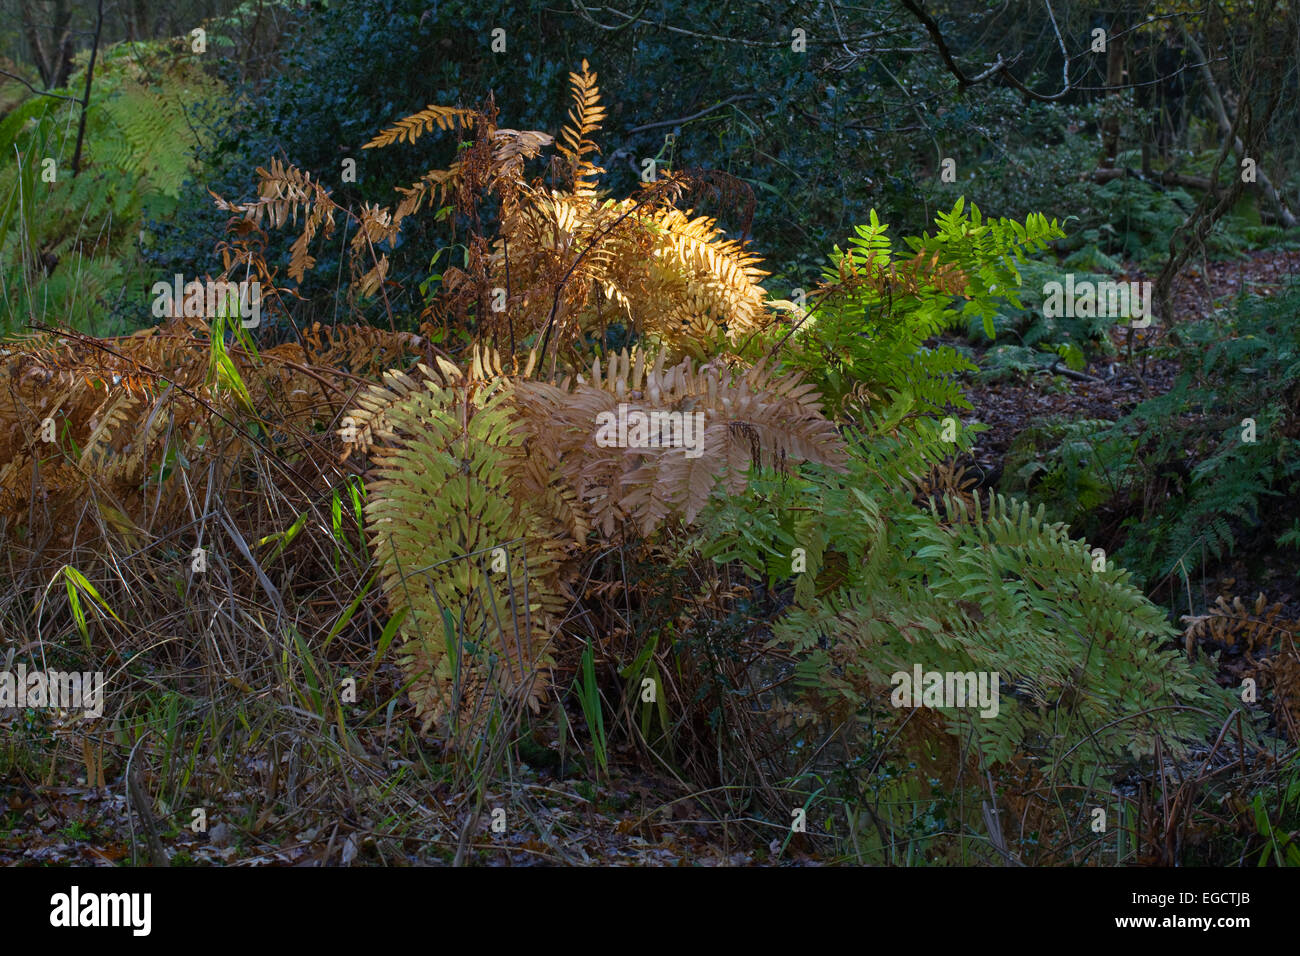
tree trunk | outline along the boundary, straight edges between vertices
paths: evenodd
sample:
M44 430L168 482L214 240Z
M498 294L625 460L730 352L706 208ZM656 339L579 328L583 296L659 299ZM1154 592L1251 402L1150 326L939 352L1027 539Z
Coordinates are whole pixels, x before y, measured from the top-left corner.
M1188 47L1199 62L1199 72L1207 88L1206 101L1219 126L1221 133L1226 137L1232 136L1232 148L1238 160L1237 171L1240 175L1241 160L1247 155L1241 139L1232 133L1233 123L1229 117L1216 82L1203 52L1190 32L1186 30L1186 40ZM1252 157L1255 161L1256 178L1261 192L1281 223L1288 229L1296 228L1297 221L1282 201L1262 165L1262 157Z
M71 70L74 46L71 28L71 13L65 0L58 0L49 16L50 34L53 44L48 50L43 40L37 22L38 15L47 12L36 9L35 4L25 3L20 4L23 35L31 49L32 57L46 89L61 87L65 85Z
M1112 24L1106 44L1107 58L1106 86L1117 91L1123 85L1125 52L1125 42L1122 33L1122 28L1117 24ZM1110 115L1104 120L1102 128L1103 147L1099 165L1103 167L1114 167L1118 156L1121 122L1116 103L1111 103ZM1112 92L1107 95L1112 98L1119 96L1118 92Z

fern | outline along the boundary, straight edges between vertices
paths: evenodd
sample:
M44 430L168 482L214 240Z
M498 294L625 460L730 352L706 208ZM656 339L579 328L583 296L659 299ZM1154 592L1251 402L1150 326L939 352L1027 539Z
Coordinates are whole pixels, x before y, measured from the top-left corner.
M478 114L471 110L459 108L447 107L432 104L424 109L401 119L366 143L364 148L378 148L401 142L412 143L421 136L434 130L450 131L460 127L472 125Z
M973 204L968 212L960 199L951 212L937 216L938 232L903 240L912 253L900 256L873 210L869 224L858 227L846 250L835 248L825 279L805 311L788 302L775 303L795 312L796 332L792 338L786 330L772 329L756 349L782 344L784 361L810 378L837 412L849 401L870 402L901 394L913 395L921 411L934 414L949 408L970 409L958 383L959 376L975 367L950 346L927 347L922 343L956 325L963 316L977 316L990 329L997 302L1007 301L1020 306L1018 262L1061 232L1056 223L1031 214L1024 225L1006 219L985 221Z
M411 677L410 696L427 729L437 721L453 741L479 731L499 698L537 706L549 662L548 649L558 598L545 534L526 500L512 496L512 465L523 437L511 422L509 384L499 380L474 387L455 380L442 382L426 369L423 386L396 393L375 388L372 397L393 397L384 414L383 434L400 439L377 454L366 510L373 546L393 613L402 612L403 663ZM443 628L451 621L451 642Z
M318 236L329 236L337 216L356 223L350 247L356 296L376 295L387 279L388 260L381 248L396 241L405 219L426 209L435 198L442 213L454 211L476 230L483 224L479 208L489 196L496 206L496 234L468 241L464 266L447 267L425 313L430 336L436 319L449 336L451 317L474 330L478 344L520 353L540 344L571 361L590 361L589 341L619 324L634 338L645 338L698 358L734 344L770 323L759 260L742 242L727 238L714 219L677 206L691 179L677 174L649 184L634 198L607 200L598 195L595 136L605 116L594 74L584 60L580 71L570 74L573 104L558 146L547 133L498 128L494 112L432 106L399 120L365 145L373 149L411 142L428 131L473 128L474 136L447 169L429 171L409 187L400 188L397 206L348 210L338 206L308 172L272 161L270 168L258 168L258 200L240 203L217 198L218 207L232 212L232 226L242 221L282 228L303 216L303 228L293 245L289 275L299 283L315 261L308 251ZM568 172L564 189L525 180L525 163L555 144Z
M842 478L814 467L783 497L770 485L768 494L726 502L710 512L697 546L717 559L742 561L757 575L771 570L767 554L805 545L816 557L802 576L795 573L797 605L777 620L770 646L797 655L799 680L813 705L832 720L869 720L871 727L901 728L911 711L890 708L891 675L897 671L998 672L1003 686L999 713L992 719L973 719L968 711L941 709L950 733L973 741L988 765L1006 764L1022 753L1035 755L1048 775L1081 783L1154 751L1158 739L1177 749L1197 739L1207 726L1197 707L1225 717L1231 704L1204 672L1160 645L1174 634L1160 609L1149 603L1117 568L1096 572L1087 546L1025 505L999 498L984 506L950 497L918 510L891 470L898 439L882 444L877 432L853 442L848 474ZM789 511L795 508L811 510L820 531L815 538L790 533ZM941 454L942 442L917 434L910 443L918 460Z
M1191 464L1187 481L1145 514L1135 517L1121 557L1155 582L1174 572L1185 573L1230 554L1243 530L1262 526L1269 501L1294 493L1300 483L1300 442L1296 438L1296 398L1300 391L1300 336L1290 318L1300 305L1300 286L1293 284L1273 299L1242 298L1232 314L1180 327L1180 373L1168 393L1146 400L1114 427L1126 433L1142 435L1141 455L1150 470L1171 461ZM1247 418L1253 422L1254 441L1248 440Z
M193 151L202 142L186 111L215 97L223 88L186 59L170 55L155 44L132 44L107 48L97 69L87 114L81 174L74 177L70 168L79 122L75 103L33 96L0 121L0 145L15 162L0 168L0 280L7 292L2 323L10 329L33 323L61 323L76 328L106 325L104 317L115 310L138 315L143 304L134 295L146 280L137 245L144 215L167 216L193 170ZM46 160L54 160L55 180L45 181Z
M587 60L583 59L580 72L570 73L573 105L568 114L571 125L564 126L560 151L570 163L572 174L572 190L575 197L595 197L595 177L603 171L587 158L599 149L590 138L599 128L607 113L599 105L600 94L596 82L596 74L590 71Z
M931 491L936 466L970 446L975 428L946 429L938 418L946 406L965 402L952 378L958 360L920 344L967 313L987 321L998 298L1017 304L1018 261L1059 229L1042 219L988 224L959 205L940 219L940 236L909 240L914 258L899 260L878 220L860 229L807 312L784 302L806 324L778 354L841 400L866 397L861 426L848 431L846 473L808 464L787 480L751 474L750 495L710 501L689 544L692 554L734 566L773 589L789 588L794 604L775 620L769 648L792 657L806 704L833 725L852 728L864 748L895 740L932 750L945 730L955 764L960 740L973 742L981 766L1005 768L1028 755L1050 780L1092 782L1164 747L1182 754L1233 706L1204 669L1164 646L1175 634L1163 615L1113 563L1099 570L1088 546L1023 502ZM890 706L893 673L923 671L998 673L1003 687L998 715L980 719L967 710L942 707L923 715ZM1081 487L1091 473L1085 465L1110 423L1087 423L1065 430L1058 442ZM1123 462L1133 443L1121 435L1101 457Z
M1022 495L1044 505L1053 519L1070 524L1085 521L1095 509L1129 491L1136 480L1135 455L1136 441L1117 431L1111 421L1082 419L1029 426L1017 435L1006 455L1000 487L1005 493Z
M468 374L445 360L410 374L392 371L361 395L343 428L349 442L372 455L367 524L393 616L400 615L411 696L426 725L457 741L476 730L491 708L483 703L538 702L563 608L561 598L577 585L578 565L564 559L585 549L590 528L602 531L604 542L649 536L669 522L692 524L709 503L744 492L751 469L814 461L842 468L840 436L820 412L816 395L793 375L773 376L761 367L727 372L712 367L697 369L689 359L665 369L663 352L651 363L642 351L593 362L591 379L554 385L506 374L496 354L478 350ZM598 416L621 405L640 411L689 409L703 418L701 455L688 458L685 447L605 447L595 443ZM443 633L448 619L454 639L450 647Z

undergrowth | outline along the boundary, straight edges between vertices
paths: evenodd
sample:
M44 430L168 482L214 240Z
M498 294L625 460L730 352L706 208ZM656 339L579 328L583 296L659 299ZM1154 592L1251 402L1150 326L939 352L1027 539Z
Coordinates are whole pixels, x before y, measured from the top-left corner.
M923 234L895 240L875 213L830 255L820 283L801 298L770 299L758 255L690 205L711 180L674 171L620 199L605 192L596 142L605 111L587 63L570 76L572 111L559 137L498 126L496 108L427 107L383 129L366 146L398 149L425 135L452 134L457 158L398 191L392 206L339 204L313 173L273 159L258 173L257 198L216 200L231 215L221 277L261 280L269 326L246 330L226 315L180 315L133 335L101 339L62 329L11 340L3 357L4 487L0 519L9 582L0 609L8 659L23 655L112 675L103 721L87 725L29 716L0 759L25 781L52 781L78 760L89 783L125 782L142 824L180 829L198 808L260 850L331 820L330 843L387 863L414 856L464 864L508 842L551 859L577 858L555 830L553 782L580 776L564 799L597 803L597 784L633 767L652 771L739 844L875 863L1095 863L1155 860L1170 828L1197 828L1237 772L1260 775L1273 759L1260 735L1269 713L1216 684L1211 666L1177 645L1178 632L1119 564L1072 534L1059 516L1005 497L976 494L956 463L978 431L958 378L973 366L935 338L975 323L986 337L1017 322L1027 349L1058 334L1025 315L1037 256L1064 231L1045 215L994 219L960 198ZM418 328L295 325L292 302L322 243L345 226L356 311L390 303L389 254L411 216L446 224L465 253L427 285ZM1236 454L1202 476L1288 459L1293 358L1263 357L1247 335L1212 361L1269 371L1253 415L1272 453ZM893 685L914 671L999 676L1001 690L989 712L944 701L897 702ZM602 417L634 411L698 422L700 443L600 440ZM1062 498L1088 487L1078 431L1064 434ZM286 274L262 256L264 230L294 230ZM1206 799L1170 818L1169 797L1210 779ZM1272 820L1241 810L1285 860ZM1108 836L1089 826L1098 805L1115 815ZM1278 310L1245 326L1276 337ZM657 807L640 808L629 828L652 828ZM1055 472L1024 467L1035 488ZM521 834L559 836L540 850ZM1184 409L1148 407L1174 421Z

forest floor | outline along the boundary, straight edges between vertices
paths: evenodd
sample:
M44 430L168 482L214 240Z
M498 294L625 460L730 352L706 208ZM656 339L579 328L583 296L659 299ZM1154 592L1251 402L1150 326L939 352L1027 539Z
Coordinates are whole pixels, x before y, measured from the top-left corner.
M786 864L822 865L835 862L783 826L725 823L710 818L709 809L668 776L639 769L634 754L610 753L610 778L593 784L585 771L564 773L557 767L517 766L508 792L488 792L483 802L484 825L469 829L477 835L464 843L435 820L447 818L426 805L420 813L431 825L394 827L365 817L327 820L321 814L256 813L256 794L229 793L229 807L211 815L244 822L237 830L218 822L202 834L191 831L188 809L176 808L159 826L174 865L444 864L456 860L491 865L579 864L662 865L754 865L780 858ZM142 862L148 851L120 783L93 789L75 775L82 756L69 739L46 753L50 774L42 780L23 775L0 790L0 865L111 865L131 861L133 832ZM1117 420L1151 392L1167 391L1178 370L1170 361L1153 358L1152 342L1138 341L1134 359L1142 380L1126 364L1126 331L1112 329L1113 353L1089 364L1078 379L1039 374L1011 381L967 383L975 419L988 426L974 445L972 474L996 477L1014 437L1027 426L1048 418ZM1244 289L1267 295L1300 270L1300 252L1266 252L1189 271L1175 290L1175 301L1186 318L1202 317L1227 304ZM1284 605L1284 616L1300 620L1300 595L1294 565L1273 557L1247 565L1238 556L1205 573L1197 603L1204 607L1220 595L1252 602L1259 592ZM502 834L492 835L487 808L505 805L513 816ZM20 715L0 715L0 738L12 733ZM367 755L378 766L392 766L387 754L380 751ZM438 784L424 787L424 800L440 800ZM447 793L448 808L460 801Z
M1133 356L1138 375L1127 364L1127 330L1120 325L1110 330L1114 353L1090 363L1084 371L1090 380L1040 375L1017 381L967 384L967 395L975 408L971 416L988 427L976 439L973 474L996 479L1015 436L1029 426L1048 419L1117 420L1149 396L1168 391L1179 371L1175 362L1150 357L1159 351L1159 340L1144 340L1145 332L1136 332ZM1190 268L1174 286L1174 302L1182 321L1202 319L1227 306L1244 291L1263 296L1275 294L1289 277L1300 275L1300 251L1267 251L1252 253L1242 260L1210 261L1208 271L1199 266ZM1235 557L1202 576L1197 605L1212 605L1217 595L1253 602L1257 594L1264 591L1269 603L1282 602L1284 618L1300 619L1300 585L1293 562L1265 560L1248 569L1241 556L1251 550L1243 546ZM1260 538L1264 542L1275 529L1263 528ZM1154 276L1136 275L1132 278L1155 280Z

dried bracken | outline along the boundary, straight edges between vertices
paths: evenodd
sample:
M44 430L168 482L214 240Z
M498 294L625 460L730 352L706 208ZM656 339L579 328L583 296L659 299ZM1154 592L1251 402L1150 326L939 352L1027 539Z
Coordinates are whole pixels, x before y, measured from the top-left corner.
M574 556L614 543L632 543L671 519L692 523L714 491L743 492L750 465L783 466L804 460L840 467L845 453L835 425L822 417L815 393L792 376L773 377L760 368L732 371L715 366L697 369L689 358L664 370L662 352L652 365L643 353L612 355L606 370L596 361L590 383L582 380L554 385L504 373L497 354L477 349L467 374L446 360L408 373L390 371L349 410L341 436L372 460L368 525L393 614L401 613L412 696L428 725L441 720L443 736L461 739L481 725L480 697L464 690L496 683L501 699L538 703L565 606L571 603L580 567ZM699 415L701 444L697 457L681 446L606 447L596 442L599 417L619 407ZM450 653L446 627L477 648L475 654Z

